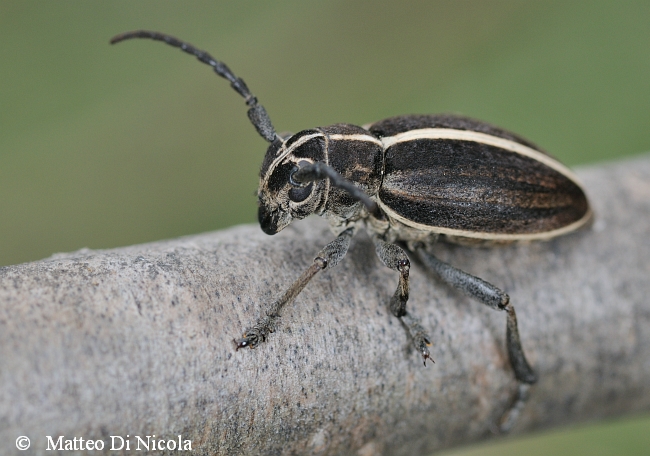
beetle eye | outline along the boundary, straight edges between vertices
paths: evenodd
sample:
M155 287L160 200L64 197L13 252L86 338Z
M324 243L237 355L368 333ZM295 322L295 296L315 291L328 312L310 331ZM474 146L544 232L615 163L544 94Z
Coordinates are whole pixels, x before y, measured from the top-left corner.
M307 185L302 187L294 187L289 190L288 195L291 201L298 203L303 201L307 199L307 197L311 194L313 187L313 182L311 182Z
M303 166L308 165L311 163L305 160L301 160L297 165L294 165L290 173L289 177L289 181L291 185L295 188L296 187L306 187L307 183L303 182L299 182L295 181L293 177L296 172Z

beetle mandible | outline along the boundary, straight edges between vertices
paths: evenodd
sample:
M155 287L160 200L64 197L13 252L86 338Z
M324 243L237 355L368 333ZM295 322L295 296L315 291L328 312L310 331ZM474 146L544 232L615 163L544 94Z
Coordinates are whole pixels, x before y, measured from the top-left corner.
M391 312L405 324L425 364L430 355L431 338L406 305L409 295L409 259L403 246L447 283L489 307L506 312L506 343L509 360L520 386L519 401L525 400L525 387L538 379L523 353L514 309L507 294L493 285L437 259L428 248L437 241L477 245L502 244L519 241L545 240L577 230L591 220L591 211L582 186L570 170L529 141L487 123L455 115L414 115L393 117L363 127L347 124L339 124L302 131L293 135L278 136L266 111L241 78L235 76L227 66L207 53L173 37L156 32L139 30L115 36L111 44L133 38L147 38L164 42L196 57L230 82L233 89L246 100L249 119L261 136L270 143L261 167L258 197L260 226L266 234L276 234L292 222L316 214L326 217L336 237L318 253L313 263L283 294L262 312L262 317L235 342L236 348L255 347L266 340L275 327L283 307L292 301L318 272L336 266L346 254L352 237L360 229L365 228L373 241L378 256L383 263L400 274L397 288L389 303Z

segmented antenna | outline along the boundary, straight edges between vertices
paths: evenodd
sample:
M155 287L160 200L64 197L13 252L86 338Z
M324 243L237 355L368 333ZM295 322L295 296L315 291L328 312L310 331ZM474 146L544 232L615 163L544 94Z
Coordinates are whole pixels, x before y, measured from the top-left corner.
M235 76L226 64L215 59L208 53L198 49L193 46L174 37L157 32L152 31L138 30L120 34L114 37L109 41L112 45L128 39L137 38L146 38L158 41L162 41L169 45L176 47L187 53L196 57L199 61L212 67L215 73L229 81L232 88L245 99L246 103L249 107L247 114L251 122L259 134L268 142L273 142L277 137L277 135L266 110L262 105L258 104L258 100L249 90L244 81L240 78Z

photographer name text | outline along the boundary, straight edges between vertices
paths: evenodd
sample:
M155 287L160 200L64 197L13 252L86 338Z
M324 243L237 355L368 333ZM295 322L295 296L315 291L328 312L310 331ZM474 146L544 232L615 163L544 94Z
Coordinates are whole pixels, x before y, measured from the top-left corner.
M166 450L173 451L192 451L192 446L191 441L187 439L184 440L180 434L174 439L157 438L156 435L146 436L137 436L130 437L128 434L126 437L118 436L109 436L110 440L110 446L109 451L162 451ZM68 438L61 436L55 438L46 435L47 443L46 451L103 451L108 441L102 439L94 440L81 437Z

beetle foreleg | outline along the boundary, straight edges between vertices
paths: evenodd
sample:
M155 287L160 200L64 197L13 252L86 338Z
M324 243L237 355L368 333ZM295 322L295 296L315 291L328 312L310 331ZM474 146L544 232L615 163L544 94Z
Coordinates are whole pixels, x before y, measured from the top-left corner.
M314 260L313 264L306 270L300 276L279 298L272 302L263 314L254 325L246 330L242 338L233 340L236 346L236 350L246 347L254 348L262 342L266 340L269 334L274 331L277 320L280 316L280 312L285 305L291 303L317 273L322 270L336 266L346 254L348 250L351 238L354 233L354 228L349 228L342 233L334 240L325 246L318 254Z

